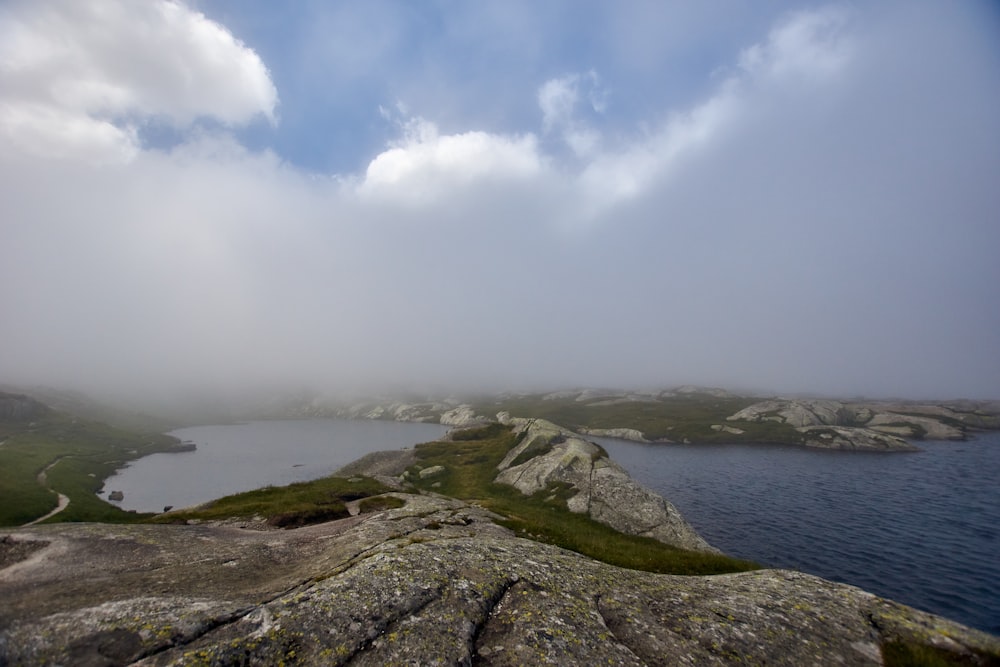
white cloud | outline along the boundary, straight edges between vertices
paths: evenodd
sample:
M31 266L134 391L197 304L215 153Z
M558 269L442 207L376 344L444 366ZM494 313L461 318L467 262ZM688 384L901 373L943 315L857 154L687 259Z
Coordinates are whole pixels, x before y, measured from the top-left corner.
M794 77L800 82L817 77L828 77L842 69L850 59L852 43L846 30L851 14L841 6L828 6L817 10L798 12L793 14L773 29L765 42L750 47L743 51L739 60L739 67L753 77L778 79Z
M740 56L738 69L720 82L707 100L685 111L671 113L659 126L633 144L595 155L583 170L581 178L585 191L597 210L641 195L681 172L685 162L714 147L770 104L778 88L795 100L802 100L809 94L800 87L804 80L814 87L826 85L849 64L854 45L845 31L850 16L843 10L836 7L792 14L770 31L767 39L744 50Z
M592 112L599 114L606 112L609 94L602 84L599 75L592 70L584 74L575 73L546 81L539 89L537 95L538 103L543 115L542 126L545 133L557 132L563 141L578 158L588 158L594 156L599 150L602 140L602 134L579 115L578 108L583 93Z
M538 94L538 102L543 114L543 130L549 131L570 121L573 117L579 97L578 86L580 76L575 74L547 81L540 87Z
M391 200L412 203L424 203L455 194L458 190L483 182L496 184L512 180L523 181L539 174L544 165L534 135L504 136L479 131L450 135L441 135L434 123L418 118L406 122L402 139L374 158L368 165L363 182L359 186L360 193L369 197L385 197Z
M0 130L10 144L21 150L50 158L84 159L98 164L130 161L138 151L138 138L135 128L129 125L117 125L111 122L72 112L50 105L23 102L19 103L0 103Z
M97 161L128 161L141 147L134 127L151 117L184 130L201 117L210 117L229 125L245 124L260 115L275 123L277 92L261 59L221 26L184 5L166 0L135 2L127 0L102 0L91 2L56 0L47 3L17 2L0 9L0 128L20 149L51 156L77 157Z

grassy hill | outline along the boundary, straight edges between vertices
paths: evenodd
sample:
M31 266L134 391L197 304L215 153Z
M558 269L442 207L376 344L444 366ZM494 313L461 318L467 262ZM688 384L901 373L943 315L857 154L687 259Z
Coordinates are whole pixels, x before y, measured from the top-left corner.
M87 521L128 522L140 520L143 516L123 511L94 495L102 487L102 481L127 462L152 453L177 450L181 445L176 439L162 434L130 431L47 408L27 418L5 418L0 424L0 526L21 525L44 515L57 507L57 492L67 496L70 501L66 509L53 517L49 521ZM38 476L44 472L44 482Z

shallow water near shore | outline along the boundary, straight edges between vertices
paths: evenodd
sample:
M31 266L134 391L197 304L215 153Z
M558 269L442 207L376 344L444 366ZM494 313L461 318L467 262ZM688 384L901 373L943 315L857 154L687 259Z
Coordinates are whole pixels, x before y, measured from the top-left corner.
M224 496L270 485L279 486L323 477L371 452L383 450L395 450L438 439L450 428L434 424L363 420L323 419L259 421L239 424L188 427L169 432L171 436L197 444L196 451L175 453L158 453L136 460L105 481L104 492L121 491L125 498L116 504L125 509L143 512L160 512L167 506L178 508L196 505Z
M656 445L593 437L637 480L669 499L708 541L730 555L754 560L768 566L793 568L864 589L995 634L1000 634L1000 483L1000 433L993 432L966 442L920 442L918 453L877 453L830 451L780 446L750 445Z

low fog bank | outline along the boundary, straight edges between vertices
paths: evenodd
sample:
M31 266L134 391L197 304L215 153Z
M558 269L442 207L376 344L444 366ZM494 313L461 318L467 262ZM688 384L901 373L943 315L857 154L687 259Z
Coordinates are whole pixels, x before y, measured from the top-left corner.
M170 70L218 65L200 89L167 90L118 115L72 97L49 99L77 71L12 58L0 78L0 106L9 110L0 137L0 314L0 382L68 387L139 405L245 402L245 396L307 390L332 394L497 392L584 386L651 387L697 384L783 393L928 399L1000 399L1000 224L999 52L982 6L892 3L879 9L807 8L784 15L729 50L693 92L613 122L587 106L582 73L523 83L519 90L536 114L497 129L475 114L449 125L432 106L411 115L401 104L383 145L338 174L307 170L269 149L243 146L236 128L262 114L275 123L279 91L258 55L242 46L218 62L216 45L180 40L176 51L158 48L156 40L120 41L136 54L107 54L93 63L150 63ZM33 37L99 51L117 40L69 39L88 26L67 21L32 34L14 45L30 56ZM141 70L127 77L111 67L91 73L99 89L139 93L165 83ZM156 121L174 125L175 145L145 144L135 127ZM210 92L253 100L236 118ZM245 68L253 72L263 99L241 97ZM179 96L187 107L175 119L161 103ZM125 152L98 152L107 136L124 141ZM156 12L143 12L152 35L160 28ZM23 2L12 15L34 16L34 4ZM329 129L318 125L299 129L318 139ZM608 109L615 110L614 82L607 82ZM662 85L660 71L642 85Z

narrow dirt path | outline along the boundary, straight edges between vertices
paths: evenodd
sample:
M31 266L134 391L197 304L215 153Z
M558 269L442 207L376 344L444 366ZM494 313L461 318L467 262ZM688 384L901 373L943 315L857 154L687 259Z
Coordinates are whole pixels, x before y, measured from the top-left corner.
M58 499L57 507L45 515L25 524L24 527L33 525L41 522L63 511L69 505L70 499L66 496L50 488L47 481L47 472L57 464L58 464L62 457L59 457L40 472L37 476L38 483L57 495Z

